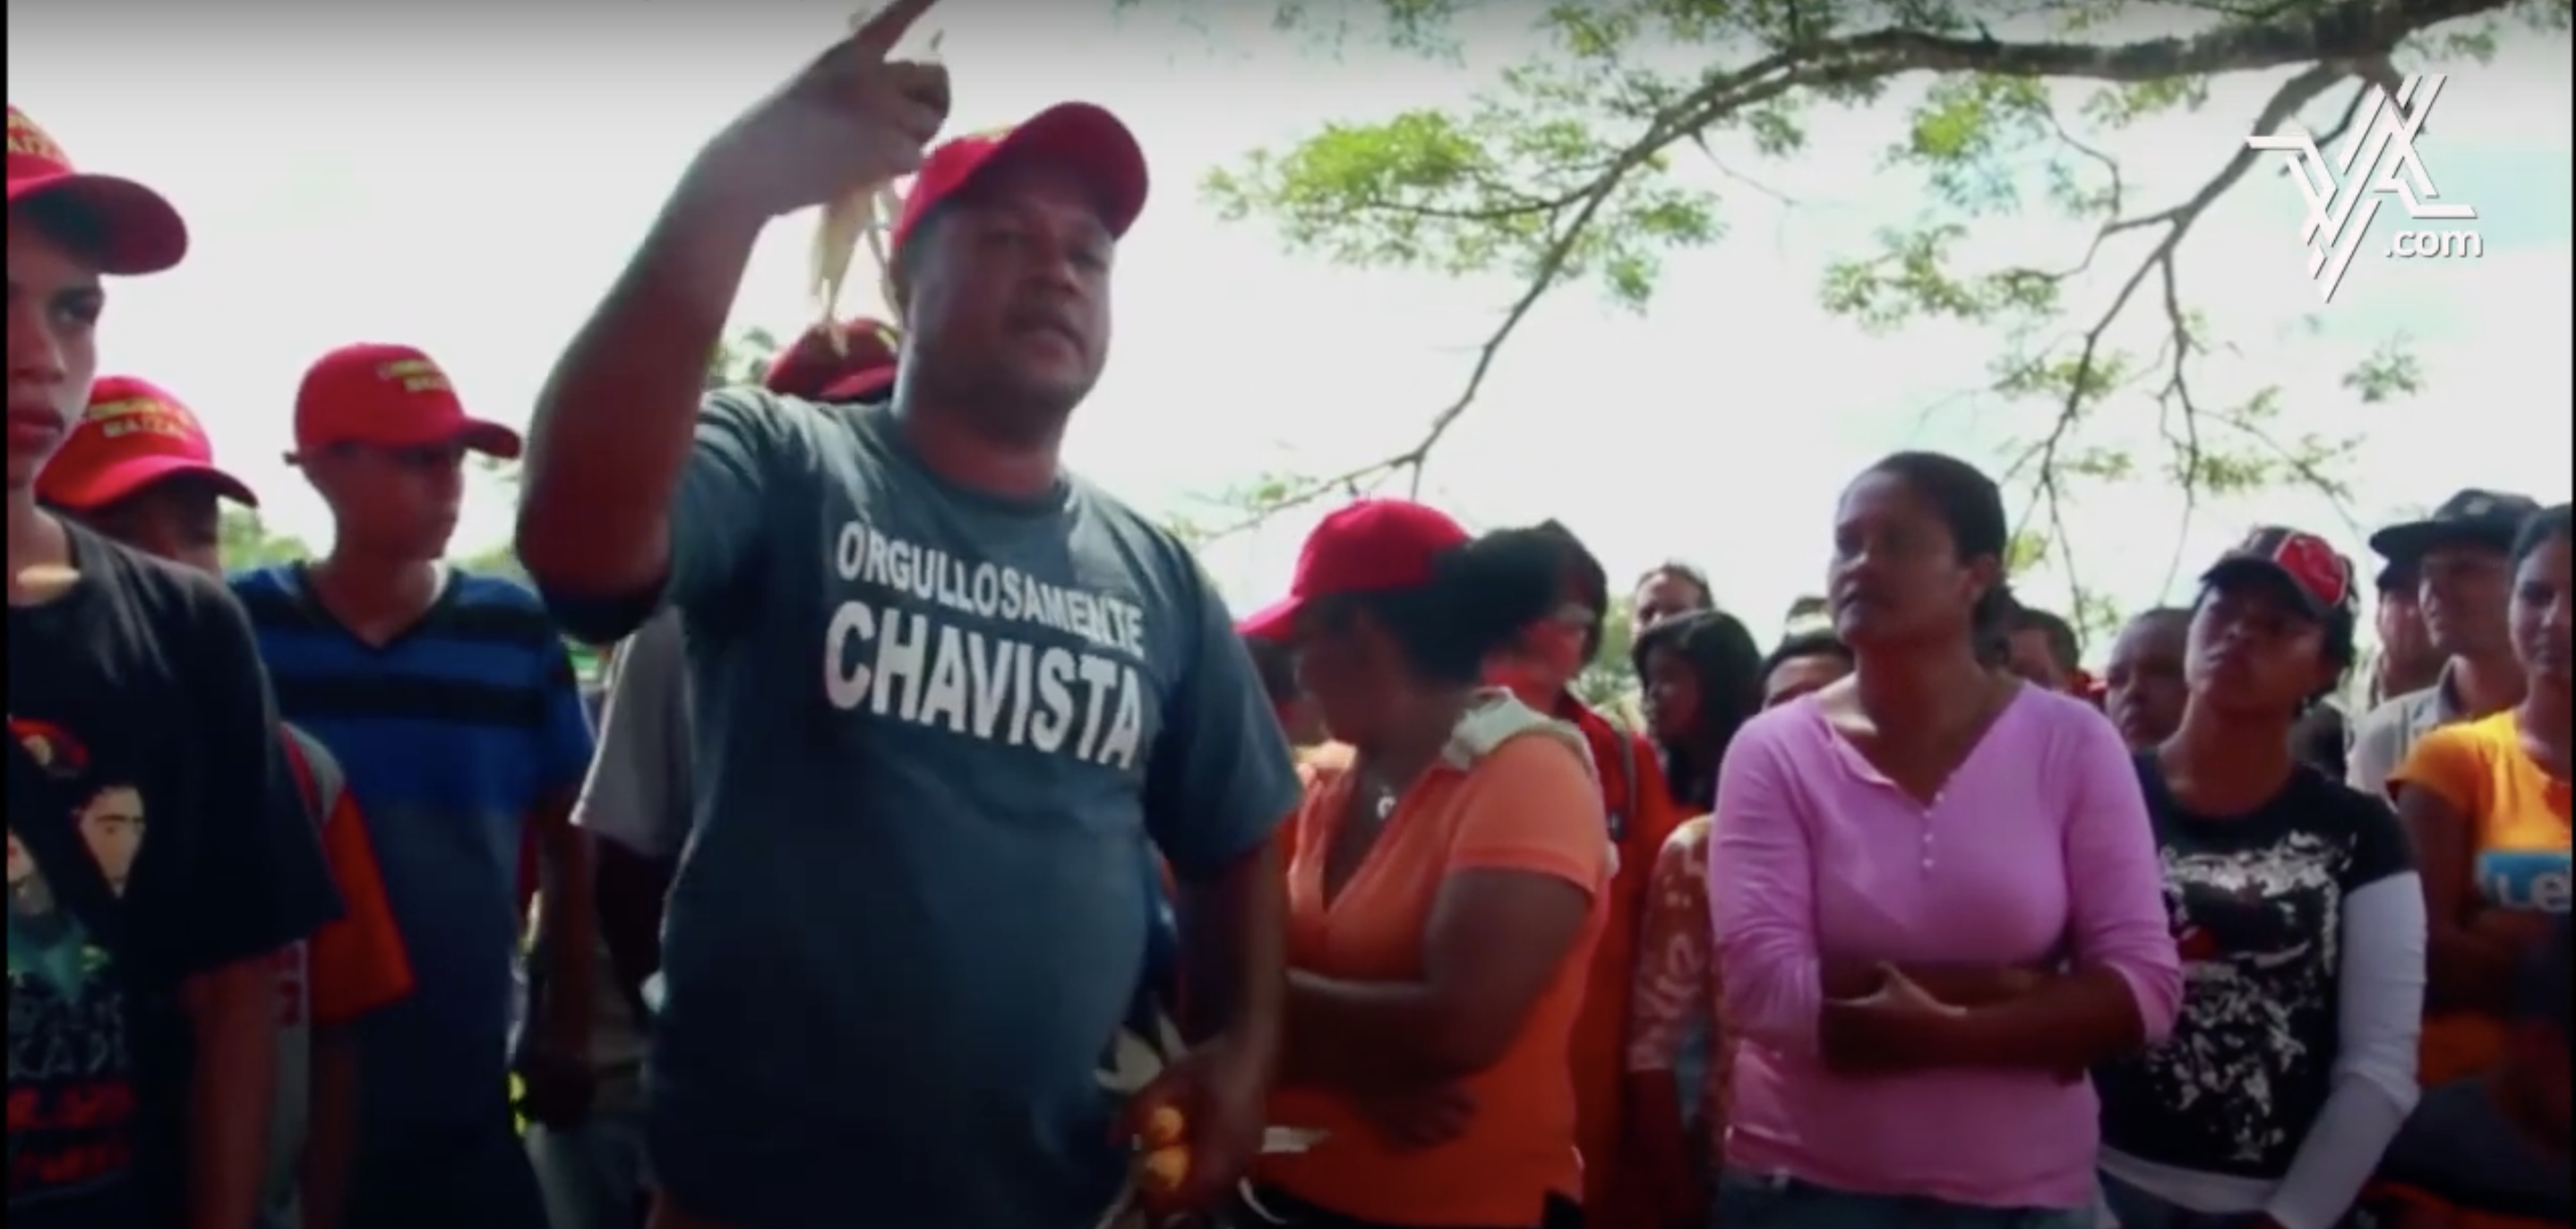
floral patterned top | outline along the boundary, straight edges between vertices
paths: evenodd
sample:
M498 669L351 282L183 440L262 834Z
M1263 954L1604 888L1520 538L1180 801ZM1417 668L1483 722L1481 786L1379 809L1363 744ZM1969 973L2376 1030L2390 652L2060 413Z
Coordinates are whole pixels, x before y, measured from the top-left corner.
M1714 1015L1723 998L1713 954L1713 928L1706 882L1710 817L1704 815L1681 824L1659 853L1652 873L1636 968L1627 1067L1632 1072L1669 1071L1685 1078L1692 1067L1701 1067L1697 1087L1681 1089L1685 1110L1706 1142L1713 1173L1722 1161L1734 1052L1733 1031Z

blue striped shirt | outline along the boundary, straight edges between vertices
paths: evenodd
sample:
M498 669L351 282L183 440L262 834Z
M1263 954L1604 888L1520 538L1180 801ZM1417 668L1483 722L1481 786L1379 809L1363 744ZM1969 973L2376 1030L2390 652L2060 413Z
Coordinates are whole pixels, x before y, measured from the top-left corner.
M506 1092L507 1043L519 928L515 888L525 823L540 804L576 794L593 750L591 728L567 653L539 600L514 582L457 572L416 626L381 647L354 636L313 597L300 564L240 574L232 584L253 622L283 717L320 739L342 763L350 789L365 808L386 891L416 973L417 993L364 1023L368 1145L401 1147L402 1141L469 1128L499 1111Z

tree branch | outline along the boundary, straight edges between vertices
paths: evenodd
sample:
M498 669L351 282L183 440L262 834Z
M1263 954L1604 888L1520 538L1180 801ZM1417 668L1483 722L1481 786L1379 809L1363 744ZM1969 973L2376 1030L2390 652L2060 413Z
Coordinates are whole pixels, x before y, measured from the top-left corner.
M1682 141L1700 142L1711 126L1797 91L1856 88L1915 72L2136 83L2307 65L2266 104L2253 131L2271 131L2336 82L2355 76L2377 82L2400 39L2434 24L2505 8L2509 0L2356 0L2295 13L2287 3L2242 9L2243 21L2193 36L2109 44L1958 37L1903 27L1803 40L1740 67L1709 71L1695 86L1644 116L1642 129L1591 177L1561 198L1494 210L1490 219L1545 217L1547 237L1527 266L1525 284L1480 346L1460 394L1431 418L1420 438L1400 451L1322 478L1300 480L1210 537L1241 532L1284 510L1342 494L1376 489L1399 472L1409 475L1408 490L1418 492L1431 454L1480 395L1495 360L1538 301L1558 286L1603 208L1630 178ZM2194 347L2173 287L2173 253L2199 216L2255 164L2254 150L2241 150L2192 198L2157 213L2107 222L2095 239L2094 252L2110 235L2161 226L2166 232L2085 337L2076 388L2034 455L2052 521L2058 516L2055 461L2066 435L2083 415L2086 388L2101 339L2151 273L2161 273L2166 288L2170 375L2158 397L2177 403L2187 424L2199 415L2180 370ZM1423 205L1372 199L1362 210L1457 218ZM2064 135L2066 145L2111 171L2115 213L2121 184L2113 159Z

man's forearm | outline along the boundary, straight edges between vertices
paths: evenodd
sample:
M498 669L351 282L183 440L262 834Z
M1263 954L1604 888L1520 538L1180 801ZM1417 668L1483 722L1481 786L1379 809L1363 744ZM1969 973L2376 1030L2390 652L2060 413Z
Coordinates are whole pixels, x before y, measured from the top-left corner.
M694 441L694 423L705 374L766 217L727 198L719 184L693 172L669 201L634 260L559 361L537 402L522 481L517 548L529 571L550 585L581 593L618 594L660 578L656 544L667 531L665 517Z
M1285 882L1276 844L1267 840L1204 883L1182 884L1180 905L1182 970L1189 1009L1183 1027L1195 1041L1223 1034L1237 1044L1253 1046L1275 1063L1280 1039L1285 992Z
M539 818L541 899L539 926L545 970L538 1025L543 1042L556 1053L579 1057L585 1055L590 1034L598 940L592 852L587 834L569 821L568 809L551 809Z
M187 1229L248 1229L258 1211L277 1082L278 982L273 957L263 954L190 979L183 992L196 1043L189 1107Z

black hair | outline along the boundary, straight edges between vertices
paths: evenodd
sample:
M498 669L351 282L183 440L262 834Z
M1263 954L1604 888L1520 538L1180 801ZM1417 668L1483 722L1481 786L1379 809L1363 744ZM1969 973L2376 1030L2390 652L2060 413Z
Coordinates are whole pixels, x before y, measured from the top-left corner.
M1609 598L1606 568L1570 529L1557 520L1550 519L1534 527L1531 532L1556 544L1558 593L1568 593L1591 613L1583 648L1583 660L1588 665L1598 654L1604 639Z
M1256 671L1267 698L1273 706L1281 706L1298 699L1301 689L1296 676L1295 656L1292 647L1275 640L1247 636L1242 638L1256 667Z
M2545 936L2518 961L2513 984L2513 1016L2518 1019L2545 1022L2557 1030L2563 1040L2571 1031L2571 1016L2576 1016L2576 969L2571 969L2571 963L2576 963L2576 937L2572 937L2570 916L2560 913L2549 918Z
M1343 616L1342 611L1365 610L1383 625L1410 666L1428 682L1472 687L1482 680L1488 658L1511 644L1561 602L1563 550L1561 535L1538 528L1495 531L1441 553L1430 582L1416 587L1330 597L1321 600L1327 622Z
M2070 673L2081 668L2082 643L2074 627L2064 618L2052 612L2035 607L2019 606L2011 618L2011 632L2039 632L2045 639L2051 656L2059 668Z
M1849 666L1855 659L1849 647L1829 630L1818 630L1785 637L1761 663L1759 678L1765 682L1784 664L1813 657L1831 657Z
M1699 690L1697 720L1708 741L1709 762L1688 766L1697 779L1683 781L1683 765L1670 748L1662 748L1669 789L1681 805L1705 808L1714 805L1714 772L1741 726L1760 710L1767 671L1751 633L1735 617L1712 609L1677 614L1655 623L1640 633L1631 649L1632 667L1640 680L1646 676L1648 657L1660 650L1679 656L1693 675Z
M1982 659L1991 664L2001 664L1993 655L2001 647L2008 657L2008 638L2019 606L2002 574L2012 537L2000 485L1972 464L1947 454L1924 451L1906 451L1888 455L1863 473L1894 477L1927 505L1951 536L1956 557L1961 563L1989 556L1997 561L1998 579L1979 597L1971 611L1971 630Z
M1698 603L1693 609L1715 609L1713 590L1706 575L1701 569L1676 558L1663 562L1639 575L1629 588L1632 594L1658 578L1669 578L1681 581L1693 587L1699 595Z
M2548 544L2576 537L2576 520L2571 520L2571 504L2561 503L2540 510L2526 517L2511 547L2511 560L2517 569L2532 555Z
M2123 626L2124 629L2151 622L2178 621L2187 624L2193 616L2193 610L2187 607L2171 606L2156 606L2138 612L2130 617Z

